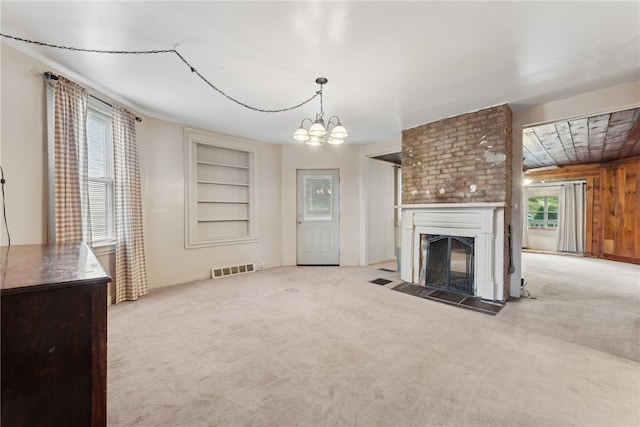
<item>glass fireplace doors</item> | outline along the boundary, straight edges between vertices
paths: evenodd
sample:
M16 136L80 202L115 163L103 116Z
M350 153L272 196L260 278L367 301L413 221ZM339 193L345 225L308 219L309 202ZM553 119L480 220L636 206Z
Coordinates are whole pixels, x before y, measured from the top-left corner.
M425 240L421 246L425 247L424 277L426 286L438 288L471 295L474 295L474 238L440 235L422 235Z

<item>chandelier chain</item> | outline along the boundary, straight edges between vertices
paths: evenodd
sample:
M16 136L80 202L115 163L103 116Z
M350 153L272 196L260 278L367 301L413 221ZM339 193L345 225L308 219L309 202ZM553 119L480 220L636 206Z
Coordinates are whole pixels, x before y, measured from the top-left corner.
M0 33L0 36L22 42L39 46L71 51L78 52L124 55L140 55L163 54L171 53L176 55L183 63L189 67L190 71L201 79L207 85L229 100L248 109L259 112L270 113L276 113L290 111L299 108L308 103L320 95L321 103L321 112L323 115L322 106L322 88L309 98L293 106L277 109L264 109L251 106L232 97L214 85L199 72L175 49L145 50L109 50L89 49L58 45L37 41L27 39L7 34Z
M318 92L320 96L320 117L323 118L324 116L323 101L323 97L322 84L320 84L321 89Z

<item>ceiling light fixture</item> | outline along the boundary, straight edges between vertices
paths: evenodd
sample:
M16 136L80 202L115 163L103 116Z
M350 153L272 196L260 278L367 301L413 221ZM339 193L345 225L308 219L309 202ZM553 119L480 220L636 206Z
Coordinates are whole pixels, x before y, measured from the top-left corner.
M316 78L316 83L320 85L320 90L317 92L320 96L320 113L316 114L315 122L308 118L304 118L301 123L299 128L294 132L293 139L297 141L304 142L309 145L316 146L321 145L325 142L334 145L342 144L348 136L348 132L341 123L337 115L330 117L325 126L323 103L323 85L327 83L327 79L323 77ZM311 123L308 129L304 127L306 121Z

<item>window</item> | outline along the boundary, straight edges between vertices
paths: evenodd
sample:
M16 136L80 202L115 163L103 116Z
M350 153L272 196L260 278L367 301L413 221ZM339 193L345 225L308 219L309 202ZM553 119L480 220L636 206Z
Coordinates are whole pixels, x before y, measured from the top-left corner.
M185 133L186 145L186 168L187 178L185 224L186 231L185 240L185 247L190 248L251 242L256 242L254 181L255 147L251 142L232 137L200 133L188 129Z
M544 197L530 197L528 200L528 226L536 228L556 228L558 225L558 197L552 197L546 196Z
M88 172L89 202L91 217L92 245L111 244L115 239L114 212L114 175L112 118L110 108L90 97L87 115L87 122Z

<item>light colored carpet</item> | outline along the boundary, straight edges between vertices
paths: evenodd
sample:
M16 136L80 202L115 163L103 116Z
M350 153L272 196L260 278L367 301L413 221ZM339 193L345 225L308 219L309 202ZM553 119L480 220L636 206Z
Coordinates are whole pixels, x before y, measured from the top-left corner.
M632 426L640 424L640 363L634 358L638 347L638 290L639 266L631 266L626 276L601 294L617 295L627 315L618 317L626 326L618 329L615 319L589 336L580 319L591 328L596 326L587 320L599 304L574 301L593 293L595 300L601 299L596 287L589 292L571 290L584 283L571 277L568 268L547 272L540 264L545 260L524 255L528 288L537 299L510 303L495 317L407 295L390 289L400 282L399 275L370 268L328 267L280 267L228 278L198 282L158 290L134 303L123 303L109 308L108 377L108 426L476 426ZM614 299L607 299L605 307L614 319L620 310ZM367 282L378 277L394 280L384 287ZM620 348L606 344L622 339L631 343ZM585 264L575 264L576 274L586 270ZM594 270L610 269L607 261ZM620 292L614 285L627 279ZM596 313L599 318L608 318L605 311Z
M525 253L523 257L523 269L528 289L533 299L514 300L506 305L501 320L527 329L640 362L640 266L606 260L534 253Z

